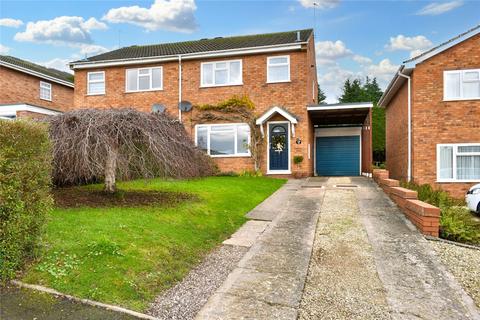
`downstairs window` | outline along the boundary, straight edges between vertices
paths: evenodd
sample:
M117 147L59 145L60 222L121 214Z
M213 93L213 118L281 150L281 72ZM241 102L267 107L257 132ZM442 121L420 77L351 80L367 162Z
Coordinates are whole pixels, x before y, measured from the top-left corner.
M437 144L437 180L440 182L467 182L480 181L480 143L470 143L466 144Z
M201 149L207 152L210 156L215 157L244 156L250 156L249 144L250 140L250 129L248 125L243 123L241 124L221 124L197 125L195 139L196 145Z

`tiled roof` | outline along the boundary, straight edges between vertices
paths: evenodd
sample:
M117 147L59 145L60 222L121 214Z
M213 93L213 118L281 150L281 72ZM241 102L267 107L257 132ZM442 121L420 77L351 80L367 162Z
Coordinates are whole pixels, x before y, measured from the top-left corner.
M259 47L275 45L290 44L298 42L306 42L312 33L313 29L305 29L286 32L253 35L226 37L219 37L211 39L203 39L194 41L190 41L139 46L132 46L122 48L90 57L86 59L73 62L92 62L109 60L118 60L138 58L155 57L207 52ZM297 32L301 34L297 40Z
M3 55L0 55L0 61L22 68L30 70L51 77L55 78L62 81L66 81L73 84L73 80L74 78L72 74L55 69L46 67L27 61L15 57Z

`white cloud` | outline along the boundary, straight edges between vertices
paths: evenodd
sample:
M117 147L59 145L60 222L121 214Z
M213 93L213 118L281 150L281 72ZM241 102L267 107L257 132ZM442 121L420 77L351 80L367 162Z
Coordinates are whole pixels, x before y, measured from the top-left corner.
M428 49L434 45L429 39L422 35L411 37L406 36L402 35L398 35L398 36L390 38L390 42L384 47L389 51L410 51L410 57L415 56Z
M454 0L456 1L444 2L434 2L425 6L416 13L418 15L439 15L452 10L463 5L463 1L461 0Z
M95 19L96 18L91 18L85 21L83 17L69 16L62 16L49 20L44 20L28 23L24 32L20 32L15 35L14 39L18 41L43 43L47 43L61 45L79 46L92 43L91 35L91 31L96 29L98 30L107 29L106 24Z
M5 55L9 53L10 49L10 48L1 44L0 45L0 54Z
M354 55L352 58L353 60L361 65L370 65L372 63L372 59L369 58L364 56L358 55Z
M315 48L318 58L329 59L335 60L349 56L354 53L349 49L346 46L342 41L338 40L334 42L332 41L320 41L316 43Z
M330 9L336 7L340 2L340 0L298 0L303 7L308 8L313 8L315 7L321 9Z
M111 9L106 13L102 19L111 23L128 23L143 27L148 31L163 30L182 32L193 32L197 27L194 14L196 7L194 0L156 0L149 9L137 6L138 5Z
M2 18L4 19L0 19L0 26L16 28L17 28L24 24L23 23L21 20L9 18Z
M87 56L87 57L97 55L108 51L110 50L100 45L96 45L92 44L93 45L85 45L81 46L80 54L82 57Z
M74 74L73 73L72 70L68 67L68 63L72 60L66 59L54 58L54 59L44 62L36 62L37 64L42 65L48 68L51 68Z
M375 77L378 81L383 90L385 87L392 78L395 73L398 69L398 65L393 64L389 59L383 59L377 64L372 64L364 68L363 72L365 76L369 76L371 78Z

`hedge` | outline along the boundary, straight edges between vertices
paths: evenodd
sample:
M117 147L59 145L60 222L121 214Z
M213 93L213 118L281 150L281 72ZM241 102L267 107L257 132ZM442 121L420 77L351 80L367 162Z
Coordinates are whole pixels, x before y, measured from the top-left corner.
M52 209L53 201L50 194L51 180L51 152L47 129L44 124L29 122L0 120L0 282L4 282L14 277L16 271L22 268L26 261L34 257L37 252L38 244L47 213Z

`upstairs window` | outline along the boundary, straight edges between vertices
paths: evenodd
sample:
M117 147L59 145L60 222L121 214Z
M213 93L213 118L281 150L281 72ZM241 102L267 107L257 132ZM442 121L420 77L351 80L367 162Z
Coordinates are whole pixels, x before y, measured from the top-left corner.
M457 181L462 182L469 182L480 181L480 143L476 144L441 144L437 145L437 180L440 182L453 182Z
M214 124L210 125L197 125L196 130L196 145L207 153L213 157L244 156L250 156L249 146L250 138L250 127L246 124Z
M290 81L290 56L276 56L274 57L267 57L267 83L286 82Z
M163 67L154 67L150 68L128 69L126 71L126 91L129 92L150 91L161 90L163 89Z
M100 95L105 94L105 74L104 70L99 72L88 72L87 77L87 94L90 95Z
M215 62L201 63L201 87L223 86L234 85L242 85L242 60L231 60L229 61L221 61Z
M52 101L52 88L51 84L46 82L40 81L40 99L45 100Z
M459 100L480 99L480 69L471 69L467 70L444 71L444 100Z

